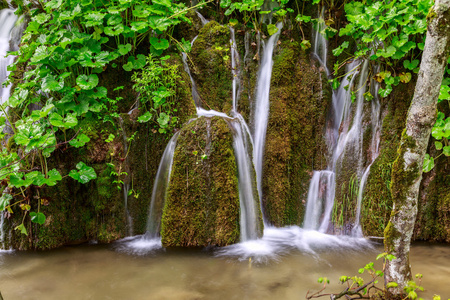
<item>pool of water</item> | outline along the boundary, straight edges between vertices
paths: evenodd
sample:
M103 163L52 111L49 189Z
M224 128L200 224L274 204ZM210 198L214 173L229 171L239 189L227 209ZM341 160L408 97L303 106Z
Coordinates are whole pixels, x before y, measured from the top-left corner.
M5 300L16 299L304 299L308 290L318 290L321 286L317 281L317 277L326 276L332 281L327 291L336 292L341 290L342 286L337 283L340 275L357 275L357 270L368 262L374 261L378 253L382 252L382 245L361 245L361 240L355 240L353 248L351 239L346 240L348 247L336 247L336 241L313 246L309 249L285 247L283 252L278 248L276 256L263 245L246 245L243 250L238 247L218 250L212 249L163 249L153 245L150 251L136 251L142 246L136 245L140 238L134 238L110 245L85 245L66 247L50 251L36 252L0 252L0 290ZM450 246L438 244L416 244L412 247L411 258L414 272L421 272L424 276L422 284L427 289L421 296L426 299L431 299L433 294L440 294L445 299L450 296ZM259 251L259 255L246 255L250 248L254 251Z

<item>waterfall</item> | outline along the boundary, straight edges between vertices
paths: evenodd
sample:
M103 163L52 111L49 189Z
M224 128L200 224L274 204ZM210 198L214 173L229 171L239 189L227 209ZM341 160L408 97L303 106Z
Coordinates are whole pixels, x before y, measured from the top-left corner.
M240 219L241 241L243 242L256 239L258 236L258 218L259 214L258 211L259 208L256 204L255 198L253 194L254 190L253 182L252 178L254 178L252 163L246 146L245 145L245 130L242 125L241 120L237 119L237 122L231 122L229 123L235 131L233 144L238 170L238 181L240 205Z
M9 99L10 93L11 85L3 87L2 83L7 80L9 75L9 71L7 71L7 67L14 62L14 56L10 56L6 57L7 51L16 50L11 48L11 44L14 47L17 42L17 37L13 37L15 36L13 29L17 20L17 16L14 14L14 10L8 9L4 9L0 11L0 104L2 104Z
M130 187L130 185L129 181L125 179L122 188L123 188L124 202L125 210L126 214L127 226L128 230L127 231L128 236L131 236L133 233L133 220L128 208L128 199ZM123 133L123 141L125 158L124 165L127 166L128 162L128 141L123 120L120 116L119 119L119 123ZM139 103L139 101L136 102Z
M272 73L273 59L272 57L274 49L282 28L282 24L281 22L277 24L278 31L270 37L266 44L264 44L264 51L262 61L260 67L256 92L256 103L253 123L254 129L253 142L254 140L253 157L257 179L257 187L260 201L262 201L262 180L264 148L269 114L269 109L270 105L269 100L270 85ZM264 223L267 223L264 217Z
M230 41L231 49L231 53L232 73L233 77L232 86L232 97L233 111L237 112L237 104L238 106L237 99L239 98L240 90L240 63L239 54L237 48L237 44L236 44L234 28L230 26L231 37Z
M322 7L320 12L319 14L317 26L314 37L314 44L313 53L316 58L320 63L323 67L324 66L328 76L329 76L329 71L326 64L327 53L328 49L328 45L327 41L322 33L325 28L325 24L324 15L325 7Z
M160 232L161 219L167 191L169 185L174 153L179 132L176 132L173 136L166 147L160 162L153 186L152 194L149 212L148 216L146 238L154 239L155 238L159 238Z
M378 96L378 91L380 86L378 82L372 79L371 84L374 88L371 92L374 97L371 102L371 123L372 137L370 147L370 162L364 171L359 187L358 191L357 202L357 208L354 226L352 230L352 235L356 237L363 237L362 229L360 224L361 208L364 190L367 179L370 172L370 169L373 163L379 154L379 149L381 130L381 123L380 112L381 112L379 99Z
M371 165L378 155L378 149L380 137L380 106L377 96L372 100L371 107L372 136L371 141L371 156L369 165L364 168L363 142L364 95L366 91L366 83L368 78L369 60L362 61L354 61L346 65L346 74L342 80L338 89L333 91L332 98L332 110L329 115L326 131L326 142L328 147L330 159L326 170L314 171L308 192L307 205L304 223L304 228L326 232L330 231L331 214L334 204L336 189L337 165L346 159L356 163L355 171L360 183L358 191L356 214L356 218L352 235L356 237L362 236L359 220L360 216L363 190L369 174ZM324 30L325 22L319 21L314 40L314 55L329 75L330 73L326 65L327 47L327 42L320 32ZM352 90L356 90L355 100L352 104ZM322 8L319 19L323 20L324 8ZM372 94L377 94L378 86L374 83L375 88ZM358 74L358 84L354 85Z

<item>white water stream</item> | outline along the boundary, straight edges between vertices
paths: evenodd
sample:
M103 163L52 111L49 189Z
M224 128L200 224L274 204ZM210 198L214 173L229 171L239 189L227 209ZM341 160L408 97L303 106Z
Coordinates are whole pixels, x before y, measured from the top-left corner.
M256 94L254 119L252 123L254 127L253 139L254 143L253 152L253 158L257 179L257 185L260 201L262 201L262 188L263 166L264 151L270 104L269 99L271 76L272 76L273 58L273 54L274 48L280 34L282 28L282 24L281 22L277 24L278 31L270 37L266 44L264 42L264 50L259 72L258 73L258 78ZM265 220L264 220L265 225L269 223Z
M326 131L326 140L330 155L330 159L326 170L314 172L308 192L307 207L304 222L304 228L318 230L323 233L333 231L333 225L331 221L331 215L335 200L337 172L343 163L353 162L353 166L360 183L358 191L355 223L351 235L358 237L362 237L360 222L361 206L364 188L370 171L370 167L378 155L378 150L381 124L380 119L380 106L377 96L372 100L370 117L372 129L370 151L371 155L369 164L365 167L364 163L363 134L364 128L363 123L366 86L369 69L369 63L367 59L365 62L353 61L346 66L346 74L341 81L338 89L333 91L332 98L332 109ZM319 25L315 34L314 49L315 56L325 69L327 74L331 74L326 65L327 50L327 42L320 32L324 29L325 24L319 21ZM378 93L378 84L371 82L375 88L371 91L373 96ZM324 9L322 8L319 20L323 20ZM352 90L355 94L355 103L352 102ZM355 79L359 77L357 85L355 87Z

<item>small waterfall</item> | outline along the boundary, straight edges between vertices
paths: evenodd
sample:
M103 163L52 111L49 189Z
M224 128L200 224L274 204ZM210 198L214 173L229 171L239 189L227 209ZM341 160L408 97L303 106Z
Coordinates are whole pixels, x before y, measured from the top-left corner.
M197 16L198 16L201 21L203 26L207 24L209 21L204 18L204 17L200 12L196 11Z
M354 61L348 64L346 68L346 74L343 78L338 89L332 94L332 110L329 115L326 131L326 140L330 156L330 160L325 171L314 171L308 193L307 206L304 224L304 228L327 232L331 229L330 222L336 191L336 175L337 165L349 160L355 162L355 171L360 183L358 193L355 222L352 235L356 237L361 237L362 233L359 221L360 216L363 190L370 171L370 167L377 156L380 137L380 106L377 96L372 101L371 123L372 121L371 156L369 165L364 168L363 141L364 95L366 91L366 83L368 78L369 60L362 61L364 62ZM329 75L329 71L326 66L327 42L320 33L324 28L324 22L319 21L314 41L314 55ZM356 102L352 103L351 91L356 89ZM378 91L378 85L374 83L375 89L372 93L376 95ZM319 19L323 20L324 8L322 8ZM359 75L358 83L354 89L356 76Z
M160 162L154 183L153 188L149 212L148 216L146 238L149 239L159 238L160 232L161 219L167 191L169 185L174 153L179 132L176 132L173 136L166 147Z
M274 48L280 34L282 28L282 24L281 22L277 24L278 32L272 35L264 46L264 51L262 61L260 67L257 85L255 110L253 123L254 129L253 142L254 140L253 157L257 179L257 187L260 201L262 201L262 183L263 161L265 142L270 105L269 100L270 85L272 73L273 59L273 54ZM263 223L267 223L265 219Z
M3 87L2 83L7 80L10 72L6 70L8 66L13 63L15 56L10 56L6 57L7 51L16 50L10 48L16 48L14 47L17 42L17 38L14 33L13 29L15 26L18 17L14 14L14 10L8 9L4 9L0 11L0 105L9 99L10 93L11 85ZM19 40L20 38L20 33L19 34Z
M191 94L192 92L192 97L194 101L196 108L201 107L201 100L197 90L196 84L191 74L189 66L187 60L187 54L183 52L182 55L182 59L184 67L185 72L189 75L191 81L192 89ZM191 46L192 46L197 37L197 35L191 42Z
M303 229L314 230L318 230L321 232L326 232L329 226L330 221L330 217L334 202L335 190L335 173L327 170L321 171L314 171L311 181L308 193L307 204Z
M233 111L237 112L237 104L238 106L237 99L239 98L240 90L240 63L239 54L237 48L237 44L236 44L234 28L230 26L231 37L230 41L231 49L232 75L233 75L232 88L232 97Z
M123 189L124 201L125 210L126 214L127 228L127 232L128 236L134 235L133 234L133 220L128 208L128 199L130 187L129 179L128 181L127 178L124 181L122 188ZM119 119L119 123L122 130L123 136L124 153L125 157L124 165L127 166L128 164L128 139L127 137L123 120L120 116ZM136 102L139 103L139 101Z
M371 102L371 123L372 137L370 147L370 162L364 171L359 187L358 191L357 202L357 208L354 226L352 230L352 236L357 237L363 237L362 229L360 224L361 208L364 190L367 179L370 172L370 169L373 163L379 154L379 148L381 131L381 127L382 123L380 118L381 108L378 96L378 91L380 86L378 82L374 80L372 80L370 85L374 87L371 93L374 97Z
M238 170L239 196L240 202L240 218L241 242L257 239L258 235L258 210L259 208L256 204L255 198L253 193L254 189L252 177L254 178L252 162L246 146L245 145L245 131L244 126L238 118L236 122L231 122L229 123L235 131L233 144Z
M325 22L324 17L325 7L322 7L319 14L317 26L314 36L314 44L313 53L316 58L320 63L323 67L324 65L327 75L328 77L329 75L329 71L327 67L326 62L328 48L328 44L323 34L323 30L325 29Z

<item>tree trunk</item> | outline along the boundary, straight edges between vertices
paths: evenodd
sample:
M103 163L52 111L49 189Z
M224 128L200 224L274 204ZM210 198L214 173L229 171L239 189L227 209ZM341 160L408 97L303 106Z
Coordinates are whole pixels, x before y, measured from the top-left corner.
M436 0L434 5L427 17L428 21L428 30L421 64L413 99L407 115L406 127L402 134L401 142L398 151L398 155L393 165L391 181L391 190L393 198L393 207L390 220L384 232L385 240L385 252L395 255L396 259L388 262L385 272L385 282L398 282L398 288L390 288L389 292L395 295L399 295L404 293L403 289L408 281L412 279L409 258L410 243L416 218L419 187L422 177L422 168L432 127L435 122L439 92L450 49L450 0Z

